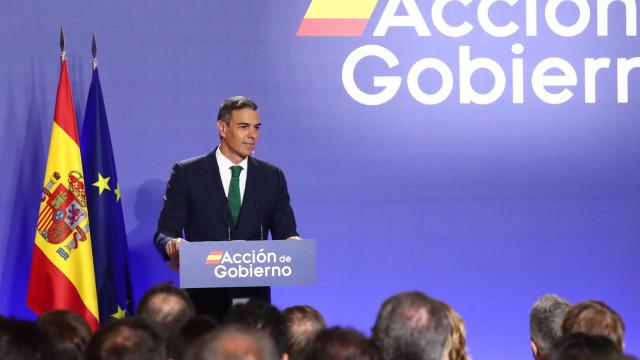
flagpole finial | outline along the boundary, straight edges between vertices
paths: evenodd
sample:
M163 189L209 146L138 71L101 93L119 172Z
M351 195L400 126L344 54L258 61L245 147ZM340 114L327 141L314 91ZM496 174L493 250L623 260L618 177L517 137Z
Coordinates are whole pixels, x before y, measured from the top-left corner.
M93 33L92 46L92 54L93 58L92 65L93 70L95 70L96 69L98 64L97 57L97 48L95 32Z
M63 27L61 24L60 31L60 40L61 56L63 62L66 58L65 47L65 40Z

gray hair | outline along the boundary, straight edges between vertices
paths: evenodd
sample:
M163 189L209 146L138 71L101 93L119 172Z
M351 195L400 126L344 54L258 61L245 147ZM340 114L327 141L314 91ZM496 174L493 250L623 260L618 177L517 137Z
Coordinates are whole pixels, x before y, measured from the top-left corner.
M544 354L549 352L556 341L562 336L562 332L561 328L564 317L571 305L566 299L554 294L546 294L538 299L534 304L531 310L529 319L530 325L530 337L536 344L538 348L539 354Z

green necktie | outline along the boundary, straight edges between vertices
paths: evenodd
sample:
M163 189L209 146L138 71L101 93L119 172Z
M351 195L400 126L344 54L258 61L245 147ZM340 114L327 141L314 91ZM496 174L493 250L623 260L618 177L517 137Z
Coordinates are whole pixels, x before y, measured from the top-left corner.
M228 204L231 211L232 216L232 220L234 227L237 222L241 206L241 202L239 182L239 178L240 174L243 169L241 166L231 166L230 168L232 175L229 187L228 198Z

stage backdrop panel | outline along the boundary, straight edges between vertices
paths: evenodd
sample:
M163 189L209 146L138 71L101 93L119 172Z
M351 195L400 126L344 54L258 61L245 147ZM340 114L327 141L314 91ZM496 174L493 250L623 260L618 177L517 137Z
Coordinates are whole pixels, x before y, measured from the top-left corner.
M64 24L77 119L82 119L91 73L91 35L96 32L101 78L122 194L136 300L153 284L177 280L153 248L152 240L166 182L173 162L207 152L218 142L214 123L219 103L227 96L242 94L256 99L264 123L255 157L280 165L285 174L302 236L317 239L318 262L317 285L274 289L274 303L281 307L306 303L318 308L332 325L354 326L368 334L382 300L399 291L420 290L449 302L467 322L468 342L474 359L529 359L528 313L536 297L552 291L574 302L602 298L626 319L628 352L640 355L640 284L637 280L640 268L640 144L640 49L636 1L566 1L468 2L413 0L327 1L125 1L93 2L66 0L49 3L8 0L0 3L0 137L2 171L0 204L1 314L34 318L24 304L59 68L58 28Z

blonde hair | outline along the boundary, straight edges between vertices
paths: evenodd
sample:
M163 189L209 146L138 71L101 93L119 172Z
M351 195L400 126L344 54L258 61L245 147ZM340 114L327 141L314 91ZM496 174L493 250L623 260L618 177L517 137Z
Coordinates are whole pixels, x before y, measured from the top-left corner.
M466 341L466 329L463 318L449 305L443 302L447 311L447 315L451 324L451 330L447 337L445 350L449 360L472 360L467 350Z

